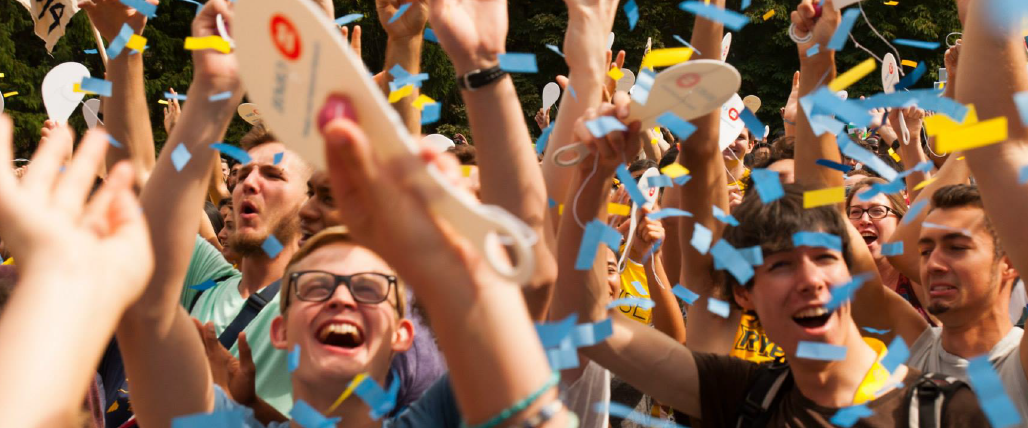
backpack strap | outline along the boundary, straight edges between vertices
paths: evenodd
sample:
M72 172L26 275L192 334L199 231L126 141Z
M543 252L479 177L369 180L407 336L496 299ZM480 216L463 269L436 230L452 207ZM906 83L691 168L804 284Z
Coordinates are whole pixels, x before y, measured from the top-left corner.
M198 291L193 297L188 307L186 308L187 312L191 314L192 309L193 309L200 298L208 289L204 289ZM212 280L217 284L221 284L220 283L232 278L236 274L229 274Z
M230 349L235 343L240 332L242 332L275 296L278 292L281 286L281 280L277 280L258 293L251 294L242 308L235 318L223 332L219 337L219 341L226 349Z
M950 397L959 389L969 387L965 383L954 378L932 373L926 373L921 376L908 394L909 409L908 424L910 428L939 428L946 400Z
M760 369L755 380L742 404L737 421L736 428L750 428L765 427L770 416L769 409L773 408L780 400L782 396L781 392L790 388L793 381L789 366L782 358L769 365Z

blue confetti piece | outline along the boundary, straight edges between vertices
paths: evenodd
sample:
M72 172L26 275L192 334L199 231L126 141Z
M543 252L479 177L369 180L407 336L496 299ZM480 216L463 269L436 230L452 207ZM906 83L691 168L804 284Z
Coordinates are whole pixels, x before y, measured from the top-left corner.
M411 74L398 64L396 64L387 72L395 79L403 79L409 77Z
M893 340L889 346L886 356L881 360L880 364L891 373L895 371L900 365L905 363L910 357L910 352L905 342L901 337L897 336Z
M871 333L879 335L884 335L890 332L892 330L890 329L876 329L868 327L862 327L862 329Z
M904 253L903 241L899 241L898 242L882 244L880 251L883 256L894 256L899 255Z
M1028 16L1028 4L1020 0L996 0L987 3L992 26L996 27L994 31L998 34L1001 32L1007 32L1014 31L1021 28L1022 19Z
M898 179L885 184L877 183L872 183L868 190L862 191L857 195L858 199L865 202L869 201L879 194L889 194L900 193L905 187L904 182Z
M694 303L700 296L696 293L690 290L679 284L676 284L672 289L673 294L683 301L690 305Z
M339 18L334 21L336 25L340 26L344 26L351 23L361 19L365 16L359 13L351 13L353 14L348 14Z
M106 137L110 145L111 145L118 148L124 148L124 146L119 142L111 135L106 133Z
M742 0L742 4L741 5L740 10L746 10L751 4L751 0Z
M836 141L844 145L841 148L842 154L858 161L873 170L886 180L890 182L895 180L898 174L894 169L887 164L880 158L874 154L858 145L847 138L841 138Z
M850 8L845 11L838 27L829 42L827 48L834 51L839 51L844 48L849 35L857 19L860 15L860 10L856 8Z
M572 331L570 336L571 342L574 347L586 347L595 345L605 340L613 334L612 320L609 318L593 323L588 323L578 324Z
M709 251L712 239L712 231L699 223L695 223L692 237L691 238L690 243L696 250L702 254L706 254Z
M901 223L906 224L919 215L922 210L927 206L928 201L927 199L923 199L916 202L910 206Z
M1014 100L1017 106L1020 116L1021 120L1024 125L1028 126L1028 91L1024 92L1021 92L1014 95Z
M969 381L977 396L981 407L993 427L1002 428L1018 425L1022 422L1016 407L1007 395L1000 379L988 359L987 354L969 360L967 370Z
M387 23L387 25L390 25L397 21L401 16L407 12L407 10L411 7L412 3L405 3L399 7Z
M298 344L296 344L293 349L288 355L288 370L290 373L294 372L297 368L299 364L300 354L301 353L300 348Z
M922 49L931 50L935 50L940 47L940 43L936 42L932 42L916 40L899 38L892 41L893 44L912 47Z
M366 377L354 388L353 393L362 399L368 406L372 410L368 413L373 420L377 420L386 415L395 407L396 400L399 389L399 376L394 372L392 376L393 380L387 392L380 386L369 376Z
M686 428L673 422L657 419L652 416L638 412L632 408L616 402L598 402L593 405L593 411L601 414L605 412L612 416L631 421L641 426L665 428Z
M200 291L207 290L218 285L212 278L208 280L203 282L199 284L193 285L188 288Z
M424 34L424 39L431 42L435 43L439 43L438 39L433 29L429 28L426 28Z
M282 251L284 247L274 235L269 235L268 237L261 246L262 250L272 259L273 259Z
M657 221L669 217L675 217L679 216L692 217L692 214L690 212L675 208L671 207L667 207L655 212L652 212L647 215L647 218Z
M535 55L530 53L505 53L498 55L499 63L499 67L503 70L512 73L537 73L538 71Z
M649 92L655 80L655 74L652 70L646 69L642 69L637 76L635 84L630 95L633 101L635 101L641 105L645 105L648 99Z
M395 91L407 85L412 85L415 87L420 88L423 82L429 80L429 74L425 73L420 73L418 74L409 74L402 78L395 79L389 84L392 91Z
M750 247L742 248L737 250L743 257L745 260L753 266L759 266L763 264L763 256L762 249L759 245Z
M662 244L663 239L658 239L650 248L647 252L643 257L641 263L645 264L654 253L659 249Z
M760 196L762 203L767 204L784 197L784 190L781 185L780 176L779 172L765 169L755 169L751 171L751 176L759 196Z
M734 31L739 31L751 20L745 15L698 1L686 1L679 4L679 8L682 10L704 18L713 21L719 22Z
M563 54L558 46L550 44L547 44L544 46L553 52L559 55L563 58L565 57L565 54Z
M84 77L79 87L84 91L90 92L107 97L111 97L112 89L112 83L108 81L101 79L89 77Z
M818 159L816 162L818 165L837 170L846 173L852 170L853 168L852 166L846 165L825 159Z
M235 409L227 411L221 411L210 413L202 413L176 417L172 421L171 428L217 428L233 426L243 426L244 409L241 407Z
M191 158L191 154L190 153L183 143L179 143L171 153L171 160L174 166L177 171L181 171Z
M962 234L966 236L971 237L971 233L968 229L964 229L952 227L944 225L923 221L922 224L922 228L932 228L945 230Z
M232 91L227 91L219 93L209 96L208 100L211 102L221 101L229 99L232 95Z
M660 174L662 175L648 177L647 182L650 188L669 187L673 187L673 183L671 177L665 174Z
M276 153L273 157L273 163L274 165L278 165L282 160L284 155L284 152L278 152L280 153Z
M426 125L431 124L436 122L440 119L441 113L441 103L435 102L437 103L426 104L423 106L421 120L421 125Z
M669 129L679 140L687 140L697 129L697 127L681 118L670 111L667 111L660 115L656 120L657 124Z
M1023 166L1019 171L1019 184L1025 184L1028 180L1028 166Z
M114 59L121 53L131 37L134 33L134 30L126 23L124 23L119 31L118 35L112 40L106 49L106 53L109 59Z
M251 163L253 158L244 150L238 147L222 143L212 143L209 148L220 151L223 154L236 160L244 165Z
M122 4L134 9L151 19L155 18L156 16L157 5L148 3L144 0L120 0Z
M842 428L850 428L860 419L870 416L874 414L866 405L861 404L840 409L834 414L830 420L831 423Z
M895 85L895 90L900 91L909 88L916 84L925 73L926 73L927 69L925 62L921 62L913 71L905 76Z
M652 309L655 305L654 301L650 299L641 298L633 297L626 297L628 298L623 298L612 301L611 303L607 305L607 309L609 309L620 306L625 306L638 307L642 309Z
M824 306L827 310L832 311L841 306L846 302L850 300L864 283L872 277L867 273L853 276L850 281L842 284L833 286L831 290L831 300Z
M548 198L548 204L550 208L554 208L558 206L558 205L557 201L551 198Z
M629 22L630 30L634 30L639 19L639 10L635 0L630 0L623 5L623 9L627 17Z
M321 414L302 399L297 399L289 413L293 421L305 428L328 428L333 427L342 419L339 417L331 418L327 418Z
M624 164L620 164L616 170L616 175L634 203L640 207L646 205L647 201L644 195L638 186L635 180Z
M720 208L716 206L712 206L713 216L718 220L729 225L734 226L739 226L739 222L731 215L725 212Z
M801 231L793 234L792 240L795 247L803 246L814 247L822 247L831 249L842 252L842 241L840 237L829 233L819 232Z
M574 328L577 320L577 314L571 314L566 318L559 321L547 323L539 323L535 324L536 331L542 345L546 349L557 347L571 332Z
M686 184L691 178L691 176L689 175L683 175L673 179L673 182L677 185L681 186Z
M169 92L164 92L164 98L167 99L175 99L179 101L186 101L187 97L186 95L181 94L177 94Z
M717 261L736 279L739 284L746 284L754 275L754 270L752 265L745 258L742 254L722 238L710 250L711 256Z
M645 297L649 296L648 290L638 281L631 281L630 284L635 293Z
M87 49L83 51L85 52L83 53L90 54L98 54L98 50L96 49Z
M610 248L616 252L620 244L621 236L619 232L604 223L594 219L587 223L579 249L575 267L576 270L586 270L591 269L601 242L607 243Z
M843 346L838 346L825 343L801 341L798 345L795 357L814 360L829 361L839 361L845 359L847 348Z
M673 38L680 43L687 47L692 48L697 55L702 55L702 53L692 45L688 42L679 36L677 35L673 35Z
M806 55L807 57L811 57L817 55L820 51L820 44L816 44L810 48L806 51Z
M873 118L860 104L839 98L836 94L832 93L827 87L822 87L808 97L817 107L836 115L854 124L859 127L866 127L870 125L873 120ZM762 133L762 126L760 131Z
M567 85L567 90L575 101L577 101L577 96L575 91L570 82Z
M940 96L943 91L932 89L921 89L889 94L879 93L864 100L854 101L862 104L865 109L907 107L915 105L922 109L944 114L959 123L963 123L969 111L968 107L950 98Z
M544 129L538 138L535 143L535 147L537 155L541 155L543 154L548 143L549 136L552 131L554 125L552 123Z
M712 313L727 319L730 314L730 307L728 303L724 301L711 297L709 297L708 300L707 310Z

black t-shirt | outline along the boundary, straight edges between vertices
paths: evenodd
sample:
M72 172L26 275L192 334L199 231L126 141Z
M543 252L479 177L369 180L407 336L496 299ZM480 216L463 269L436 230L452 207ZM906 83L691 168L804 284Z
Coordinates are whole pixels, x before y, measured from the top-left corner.
M732 357L701 353L693 353L699 375L702 419L698 425L704 428L721 427L735 427L741 407L761 368L758 364ZM772 414L768 421L767 427L835 427L829 421L840 409L820 406L804 396L794 385L789 390L778 392L783 395L777 406L769 410ZM901 388L897 388L872 401L864 404L875 414L858 421L853 427L907 427L909 418L909 405L908 394L921 376L920 372L910 368ZM961 388L946 400L939 427L988 427L988 422L978 405L977 400L970 388Z

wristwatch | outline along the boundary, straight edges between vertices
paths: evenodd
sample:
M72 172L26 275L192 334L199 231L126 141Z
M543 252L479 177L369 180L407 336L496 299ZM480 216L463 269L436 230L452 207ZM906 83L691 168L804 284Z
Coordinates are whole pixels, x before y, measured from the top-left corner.
M497 65L486 69L477 69L457 77L458 87L463 90L473 91L477 89L493 83L499 80L508 74Z

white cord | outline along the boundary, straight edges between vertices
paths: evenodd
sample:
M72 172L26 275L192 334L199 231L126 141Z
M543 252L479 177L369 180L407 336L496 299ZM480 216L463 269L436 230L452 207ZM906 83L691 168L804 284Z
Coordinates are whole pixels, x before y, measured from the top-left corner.
M895 53L898 63L902 64L902 58L897 50L888 40L884 38L870 22L867 17L862 7L862 3L858 2L858 7L863 18L865 22L879 39L880 39ZM905 75L901 67L897 67L901 76Z
M598 164L598 154L594 158L594 164L592 170L589 175L585 178L582 184L576 193L573 199L572 204L572 214L574 219L579 226L584 229L585 227L584 223L580 220L577 214L577 206L579 198L582 192L595 173L597 172Z
M89 111L93 113L100 125L104 125L105 126L104 122L99 118L99 114L87 105L84 101L80 101L80 104L89 109Z

